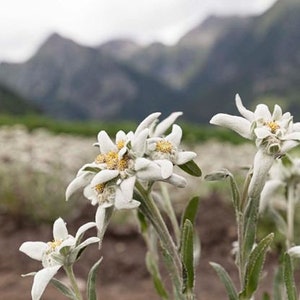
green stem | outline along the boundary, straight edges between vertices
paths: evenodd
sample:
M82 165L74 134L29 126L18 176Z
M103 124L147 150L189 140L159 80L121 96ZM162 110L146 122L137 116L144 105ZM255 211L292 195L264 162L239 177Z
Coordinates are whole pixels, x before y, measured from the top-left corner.
M287 227L286 242L286 246L288 250L291 246L293 246L294 240L294 222L295 204L294 189L294 185L293 183L289 183L287 189Z
M64 269L69 279L77 300L83 300L82 296L80 291L74 274L72 265L68 266L64 266Z
M176 295L176 299L184 299L181 289L182 289L182 282L181 278L182 274L182 269L181 260L176 246L161 215L159 210L156 205L150 193L146 191L142 185L137 181L136 187L141 197L139 200L141 201L140 209L152 224L157 234L163 248L168 256L167 259L171 259L172 263L171 264L167 263L165 264L170 274L175 290Z
M162 195L163 193L163 199L165 207L165 212L167 213L172 225L172 227L174 231L175 236L177 245L179 245L180 241L180 230L176 216L170 199L169 194L166 187L163 185L161 185Z

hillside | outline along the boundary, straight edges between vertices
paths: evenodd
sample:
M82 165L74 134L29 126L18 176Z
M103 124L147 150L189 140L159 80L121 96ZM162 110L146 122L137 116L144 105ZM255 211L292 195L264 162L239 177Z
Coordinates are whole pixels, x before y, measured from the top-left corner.
M175 46L168 46L158 43L143 47L129 40L114 40L94 48L82 46L66 38L53 33L30 60L21 64L0 64L0 82L40 107L46 114L56 118L77 119L94 119L101 120L130 119L139 120L153 111L161 111L165 113L177 110L183 110L185 120L201 123L207 123L211 116L218 112L235 113L234 96L238 91L247 106L253 107L260 101L271 105L278 103L286 110L290 110L296 119L300 119L300 77L299 73L300 59L300 2L296 0L280 0L263 15L252 17L220 17L212 16L183 36Z
M178 96L170 89L160 82L129 67L122 64L92 48L79 45L72 41L54 33L41 47L35 55L25 63L17 64L2 64L0 70L0 81L21 94L39 106L49 115L57 118L80 119L93 119L104 120L122 118L129 119L142 117L150 111L159 110L169 113L171 106L175 103Z
M261 16L252 18L251 22L245 26L235 28L226 34L216 43L203 67L186 86L186 95L189 119L206 122L210 116L219 111L234 112L233 104L234 94L238 92L246 104L253 107L259 102L266 102L270 104L278 103L288 110L292 111L295 116L300 118L300 104L299 100L300 90L300 76L299 72L300 58L300 2L292 0L284 0L276 3L271 9ZM201 106L201 110L194 112Z
M189 79L193 76L194 72L200 69L205 61L211 49L222 35L229 31L233 27L239 26L240 23L247 22L248 19L236 17L220 17L210 16L203 22L191 30L180 39L177 44L173 46L169 46L159 43L154 43L144 47L138 46L127 40L118 40L109 42L99 46L99 51L103 52L135 68L139 71L160 79L166 84L178 90L184 87Z
M6 87L2 85L0 85L0 114L25 115L23 114L34 114L38 112L39 111L37 107L31 104L16 93Z

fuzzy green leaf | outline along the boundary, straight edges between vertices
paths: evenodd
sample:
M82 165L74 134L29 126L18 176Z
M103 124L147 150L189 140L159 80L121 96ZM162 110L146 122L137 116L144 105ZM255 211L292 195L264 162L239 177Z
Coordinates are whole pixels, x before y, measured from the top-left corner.
M50 282L64 295L69 298L75 300L77 299L75 294L72 289L67 286L62 282L54 278L52 278Z
M194 253L193 244L193 240L194 230L192 222L188 219L186 219L183 226L182 230L181 239L181 248L180 246L183 266L183 291L186 292L193 292L194 286L194 279L195 275L194 266L194 259L193 255Z
M186 219L190 220L193 225L195 222L196 217L198 212L199 202L200 201L199 197L193 197L189 202L186 207L184 212L182 215L181 226L183 226L185 222Z
M137 219L138 219L141 232L144 233L146 232L148 228L148 224L145 216L140 210L137 210Z
M100 264L102 260L102 256L92 267L89 272L88 277L87 284L87 288L88 300L97 300L96 289L96 273Z
M238 187L232 174L226 169L222 169L222 170L217 171L206 175L205 178L206 181L220 181L229 178L230 182L230 185L232 193L234 207L236 211L239 211L240 209L240 195Z
M286 290L287 296L287 300L297 300L297 292L294 280L292 260L289 254L285 253L284 258L283 270L283 274Z
M236 213L240 212L241 208L242 210L241 206L240 193L236 182L232 174L230 173L229 172L229 177L231 190L232 194L232 199L233 203Z
M253 248L254 247L256 234L258 217L259 209L259 198L249 198L245 213L244 220L244 243L243 248L240 250L243 251L243 257L248 257Z
M223 169L221 170L215 171L208 174L203 178L207 181L217 181L226 180L224 179L228 178L229 174L230 174L228 170L227 169Z
M245 277L244 290L241 294L241 296L247 299L251 297L256 290L257 289L261 273L265 259L266 253L272 242L274 237L273 232L264 238L259 243L251 252L247 263Z
M82 170L85 171L92 172L95 173L99 173L97 172L101 171L101 169L97 167L93 167L87 166L89 167L86 167Z
M222 282L224 284L229 300L238 300L238 295L235 288L233 283L230 277L224 268L220 265L216 263L210 262L210 264L214 269Z
M182 165L178 165L181 169L190 175L197 177L200 177L202 174L202 172L198 165L192 160Z

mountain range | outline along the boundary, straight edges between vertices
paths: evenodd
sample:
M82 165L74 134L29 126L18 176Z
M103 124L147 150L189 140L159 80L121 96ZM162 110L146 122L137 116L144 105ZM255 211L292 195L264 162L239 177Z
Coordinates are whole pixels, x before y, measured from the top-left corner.
M139 120L151 112L156 111L167 113L177 110L182 110L186 120L205 124L216 112L236 113L234 106L234 95L239 92L246 106L252 108L260 101L270 105L277 103L285 110L291 111L294 116L300 118L300 102L298 98L300 93L300 0L279 0L270 9L260 16L250 17L221 17L211 16L180 39L176 45L168 46L158 43L154 43L148 46L141 46L130 40L114 40L93 48L80 45L71 40L56 34L51 35L32 57L24 63L1 63L0 68L0 84L24 97L29 104L39 108L44 113L55 118L76 119L118 120L122 119Z

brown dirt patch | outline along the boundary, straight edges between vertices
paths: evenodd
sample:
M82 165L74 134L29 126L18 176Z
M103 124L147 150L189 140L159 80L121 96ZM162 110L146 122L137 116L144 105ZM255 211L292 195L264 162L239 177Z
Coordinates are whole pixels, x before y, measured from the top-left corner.
M88 249L83 255L81 262L75 270L78 277L84 279L90 267L98 257L103 256L103 261L99 269L98 280L99 299L118 299L127 300L150 299L154 300L159 299L155 293L152 283L144 264L145 245L135 226L123 225L119 227L115 226L110 227L104 239L101 255L96 246ZM209 264L210 261L221 263L236 281L237 277L236 269L233 258L230 253L232 246L232 242L236 240L234 217L232 207L215 195L202 200L197 221L197 227L202 244L200 264L197 269L196 287L197 299L211 300L218 299L226 299L225 291L216 274ZM22 224L21 228L16 228L13 221L4 216L0 216L0 241L1 245L0 258L0 298L4 300L19 300L30 299L30 293L32 278L21 278L20 274L34 271L40 269L40 263L32 260L17 250L23 241L32 240L51 240L52 232L51 225L44 225L35 226L28 224ZM70 232L74 232L70 226L76 225L76 229L80 225L93 219L93 211L89 209L82 214L79 220L67 221ZM54 287L48 286L43 296L43 300L60 300L64 299ZM270 289L270 279L272 275L274 255L271 253L267 262L268 275L263 282L263 289Z

